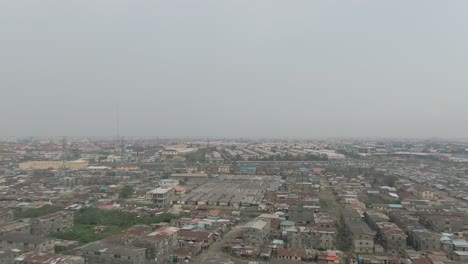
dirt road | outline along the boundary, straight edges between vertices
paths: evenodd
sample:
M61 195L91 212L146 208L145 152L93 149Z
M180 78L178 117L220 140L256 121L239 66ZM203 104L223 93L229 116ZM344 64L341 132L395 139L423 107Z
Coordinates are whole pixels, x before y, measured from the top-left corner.
M227 253L222 251L222 248L225 242L228 240L236 238L240 232L240 225L237 225L224 235L221 240L214 242L207 250L203 252L199 255L192 259L190 263L205 264L243 264L248 262L248 259L237 258ZM263 261L258 263L264 263Z

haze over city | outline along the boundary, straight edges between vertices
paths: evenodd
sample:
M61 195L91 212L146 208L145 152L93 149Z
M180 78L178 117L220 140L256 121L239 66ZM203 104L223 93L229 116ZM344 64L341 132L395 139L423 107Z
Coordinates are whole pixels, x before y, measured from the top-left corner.
M55 0L25 1L1 1L0 12L0 264L303 264L467 264L468 256L468 0L437 1L433 0L293 0L205 0L193 1L171 0Z
M468 21L466 1L183 1L45 1L4 1L0 10L0 69L1 87L0 108L1 136L114 136L116 132L116 113L118 107L121 135L132 136L257 137L300 138L329 137L467 137L468 91Z

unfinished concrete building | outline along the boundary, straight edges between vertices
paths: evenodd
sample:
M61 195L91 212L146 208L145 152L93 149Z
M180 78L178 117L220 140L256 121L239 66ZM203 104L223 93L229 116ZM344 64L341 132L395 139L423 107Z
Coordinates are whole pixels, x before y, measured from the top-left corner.
M14 217L14 210L7 208L0 208L0 224L8 223L9 222L13 221Z
M47 252L54 252L54 244L52 239L40 236L33 235L20 233L7 233L9 234L0 235L0 250L7 249L18 249L30 251Z
M432 231L425 229L416 229L411 231L410 239L413 246L415 250L420 251L436 251L441 249L441 246L440 235Z
M286 241L288 248L293 249L307 249L328 250L332 250L336 249L337 230L334 228L310 227L302 227L292 227L285 230L286 234Z
M375 231L371 230L365 222L361 221L351 221L346 223L347 228L351 237L352 241L351 247L354 252L370 253L374 253L374 245Z
M378 222L377 225L377 238L381 243L387 253L392 255L396 255L400 253L406 249L407 241L407 236L404 231L399 228L396 224L387 222Z
M132 246L128 245L127 246L107 243L101 241L97 241L78 248L76 252L85 259L85 264L143 264L146 260L145 255L146 249Z
M241 229L243 241L246 245L255 246L260 246L264 244L269 238L270 228L270 226L268 222L261 220L253 220L241 227Z
M151 260L155 260L155 263L168 263L169 259L171 253L179 248L178 234L179 228L167 226L166 227L162 227L142 237L135 241L134 245L146 249L146 259Z
M52 232L67 231L74 227L74 213L71 211L61 211L32 219L31 226L31 234L36 235L45 236Z

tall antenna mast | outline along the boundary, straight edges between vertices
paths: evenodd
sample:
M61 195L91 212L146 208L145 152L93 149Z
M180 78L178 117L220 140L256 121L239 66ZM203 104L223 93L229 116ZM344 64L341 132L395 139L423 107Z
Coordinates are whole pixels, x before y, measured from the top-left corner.
M117 102L116 109L116 130L117 142L121 142L120 141L120 122L119 118L120 120L119 111L119 105ZM118 144L120 143L116 143Z
M65 136L62 139L62 160L64 161L66 160L67 150L67 140Z

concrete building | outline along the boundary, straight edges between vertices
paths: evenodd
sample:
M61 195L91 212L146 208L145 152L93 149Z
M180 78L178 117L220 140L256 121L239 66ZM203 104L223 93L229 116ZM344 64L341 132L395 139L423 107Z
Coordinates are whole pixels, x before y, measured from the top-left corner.
M277 255L278 255L278 259L286 261L291 261L291 260L295 261L299 261L306 260L307 256L306 252L304 250L300 249L296 250L288 249L279 249Z
M361 221L351 221L346 223L347 228L350 234L352 241L351 247L353 252L368 253L374 253L374 244L375 232L371 230L365 222Z
M387 222L378 222L377 225L377 240L379 240L387 253L392 255L396 255L402 251L406 249L407 241L407 236L404 231L399 228L396 224Z
M228 165L221 165L223 166L218 166L217 168L217 172L220 173L226 174L230 173L230 166Z
M364 215L364 218L365 220L368 224L371 229L376 230L378 229L377 224L380 223L385 222L389 222L389 217L386 215L382 213L370 210L367 210Z
M161 188L165 188L165 189L174 187L178 185L179 185L179 180L173 179L163 179L159 181L159 185Z
M155 189L150 191L146 193L146 200L147 202L151 202L157 206L162 208L170 206L172 204L174 196L175 196L175 190L172 188L157 188Z
M410 239L415 250L420 251L436 251L441 249L441 246L440 235L432 231L425 229L416 229L411 231L411 234Z
M14 259L14 264L85 264L84 258L77 256L61 255L50 253L32 252L28 252L19 256Z
M203 182L207 180L208 178L208 174L204 173L174 173L169 177L180 181L184 181L186 180L190 182Z
M314 219L314 213L317 211L315 207L301 206L292 206L288 208L287 217L288 215L288 220L293 221L299 224L301 224L308 225L312 223Z
M433 200L434 198L434 192L431 190L421 185L417 185L413 186L413 188L415 191L416 196L422 199L426 199Z
M464 212L448 211L440 211L436 212L418 212L418 216L420 217L420 222L430 229L439 232L453 233L454 232L460 232L464 231L466 218Z
M25 253L25 251L18 249L1 249L0 252L0 264L10 264L14 263L16 257L18 257Z
M17 233L30 234L31 226L31 222L22 220L23 221L19 221L11 222L0 225L0 235L6 234L9 233Z
M458 261L464 263L468 263L468 252L466 251L454 251L450 253L449 258L450 259L454 261Z
M255 246L260 246L264 244L269 238L270 227L268 222L261 220L253 220L241 227L242 236L243 240L246 245Z
M135 241L134 245L146 249L146 259L155 261L155 263L168 263L170 254L179 248L178 232L180 229L175 227L165 226L167 227L162 227L153 232L146 235Z
M7 208L0 208L0 224L8 223L9 222L13 221L14 215L14 210Z
M347 208L340 208L342 221L345 223L352 222L358 222L362 221L362 218L360 214L355 209Z
M327 228L332 228L336 226L336 222L335 218L331 217L328 213L324 212L320 212L318 213L314 213L314 226L318 227Z
M118 165L120 166L116 166L115 169L119 171L139 171L140 169L140 167L135 165Z
M28 251L49 252L54 252L54 245L53 240L45 237L37 236L28 234L16 233L9 233L0 236L0 250L7 249L19 249Z
M136 240L148 234L153 230L151 226L143 225L137 225L115 235L108 237L103 240L102 241L107 243L125 245L129 245L133 244Z
M84 258L86 264L144 264L146 260L145 255L146 249L132 246L128 245L127 246L107 243L101 241L97 241L78 248L76 252Z
M181 240L189 242L202 242L208 244L214 243L215 237L211 232L203 230L192 231L188 230L179 230L178 235L179 236L179 240Z
M255 207L259 206L262 202L268 189L276 189L279 184L268 177L253 177L250 175L222 175L217 178L199 186L178 199L178 204L219 206L234 207L247 206L245 207L255 206Z
M36 235L45 236L52 232L66 231L71 229L74 225L74 213L71 211L61 211L58 212L39 217L32 219L31 226L31 234Z
M295 227L289 228L285 230L286 234L286 243L288 248L295 249L302 249L333 250L336 248L337 231L335 228L307 227L302 226L300 227Z
M24 162L19 164L19 169L22 170L46 170L50 169L57 170L61 169L78 170L82 170L87 168L89 164L88 161L84 160L77 160L73 161L30 161Z
M389 210L388 213L391 221L398 225L408 236L410 234L412 230L417 229L423 229L424 227L419 221L419 217L418 217L413 213L415 212L410 212L402 210Z

